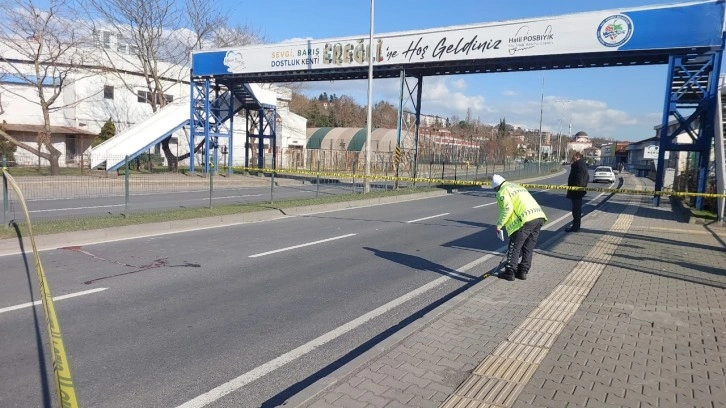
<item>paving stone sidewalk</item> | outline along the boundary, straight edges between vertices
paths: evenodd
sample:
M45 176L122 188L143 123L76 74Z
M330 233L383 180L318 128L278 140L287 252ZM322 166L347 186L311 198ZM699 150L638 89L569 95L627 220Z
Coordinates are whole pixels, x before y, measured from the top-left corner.
M540 245L528 281L508 282L489 277L435 311L426 324L396 337L292 398L285 406L314 407L503 407L692 406L717 407L726 405L726 227L691 224L665 198L661 207L652 207L651 197L616 195L583 219L581 233L561 234ZM646 187L649 182L624 173L624 188ZM482 272L493 269L497 259L481 264Z

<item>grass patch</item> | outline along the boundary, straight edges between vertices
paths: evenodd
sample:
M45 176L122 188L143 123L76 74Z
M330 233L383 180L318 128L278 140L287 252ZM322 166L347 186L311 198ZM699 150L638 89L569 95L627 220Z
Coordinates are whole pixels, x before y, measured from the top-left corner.
M347 194L304 199L296 199L275 201L271 203L219 205L212 208L194 208L172 209L156 212L146 212L134 213L127 216L121 215L114 215L57 220L45 220L35 223L32 218L34 235L41 235L64 232L82 231L133 225L211 217L244 213L274 209L281 209L340 202L352 201L437 191L438 187L417 187L383 191L372 191L366 194ZM16 234L13 228L1 228L0 233L0 239L16 238ZM26 222L19 223L20 231L25 237L28 233L28 227Z
M701 219L708 221L716 221L717 219L717 215L716 213L704 210L699 210L692 208L690 208L691 214L693 217Z

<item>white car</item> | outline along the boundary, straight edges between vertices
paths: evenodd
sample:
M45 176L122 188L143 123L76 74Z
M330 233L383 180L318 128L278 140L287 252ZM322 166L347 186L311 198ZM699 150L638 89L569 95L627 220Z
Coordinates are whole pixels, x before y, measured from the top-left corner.
M615 175L613 171L612 167L606 166L598 166L594 171L593 182L599 183L601 181L613 183L615 182Z

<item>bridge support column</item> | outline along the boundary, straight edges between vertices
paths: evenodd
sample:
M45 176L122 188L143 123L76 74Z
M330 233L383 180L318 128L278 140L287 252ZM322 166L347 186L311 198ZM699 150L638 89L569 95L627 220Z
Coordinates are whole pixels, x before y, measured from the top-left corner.
M659 139L659 149L656 171L654 205L659 206L663 189L666 151L694 151L699 154L698 165L698 193L705 193L711 148L714 138L717 103L718 81L723 50L720 49L702 54L671 56L669 60L669 72L661 127L658 133ZM677 136L685 134L691 139L686 143L677 141ZM699 196L696 200L696 208L700 210L703 206L703 198Z

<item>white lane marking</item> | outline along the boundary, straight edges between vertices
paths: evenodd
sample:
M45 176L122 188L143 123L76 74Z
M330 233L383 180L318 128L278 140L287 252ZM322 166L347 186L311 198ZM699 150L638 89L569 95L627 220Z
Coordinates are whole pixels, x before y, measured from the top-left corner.
M137 196L141 197L146 196L165 195L184 194L206 192L208 193L208 189L204 190L177 190L164 192L160 193L156 192L146 193L130 193L129 196ZM54 201L73 200L83 199L83 197L64 197L60 198L38 198L26 199L27 202ZM255 188L269 188L269 183L267 187L263 186L258 187L254 186L244 186L229 188L220 188L219 191L252 189ZM123 193L122 195L112 195L104 196L107 198L113 198L124 197ZM34 184L37 182L25 182L21 184ZM64 181L64 183L76 183L73 181ZM46 182L39 182L40 184L44 184Z
M351 233L353 234L348 234L321 240L293 246L279 249L265 252L252 255L248 256L251 258L259 257L272 254L286 251L299 248L318 244L335 240L349 237L357 235L356 233Z
M250 194L246 195L237 195L227 196L211 197L216 200L218 199L239 198L254 197L258 197L263 195L261 194ZM199 198L194 200L209 200L209 197L205 197L203 198Z
M491 202L493 203L490 203L479 205L472 207L473 209L480 208L496 204L496 202Z
M122 207L126 204L116 204L114 205L106 205L92 206L76 207L60 208L41 210L34 210L28 211L31 213L41 213L48 212L69 211L75 210L96 209L101 208ZM247 195L225 196L216 197L212 197L213 200L232 199L237 198L258 197L263 195L261 194L251 194ZM210 199L207 197L205 198L199 198L193 200L203 200L207 201Z
M426 200L427 199L444 198L448 195L435 195L437 196L420 197L407 199L395 202L386 202L371 204L334 209L318 211L314 212L306 213L304 215L300 215L301 217L342 211L355 210L364 208L380 206L393 204L408 203L412 201ZM401 197L406 197L404 196L398 196Z
M53 301L56 301L76 297L90 294L103 291L109 288L98 288L95 289L79 292L53 297ZM39 305L43 302L39 300L38 301L30 302L4 308L0 308L0 314L3 313L20 309L25 308L31 307L37 305Z
M406 222L408 223L414 223L420 221L422 221L438 217L449 215L449 213L444 213L419 219L408 221Z
M126 204L117 204L115 205L107 205L95 206L77 207L61 208L41 210L34 210L28 211L31 213L55 212L60 211L82 210L89 209L107 208L112 207L121 207Z
M297 359L373 319L382 315L408 301L427 292L448 281L449 277L443 276L379 307L317 338L257 367L250 371L188 401L176 408L200 408L208 405L283 366ZM495 255L488 254L456 270L463 273L475 267Z

